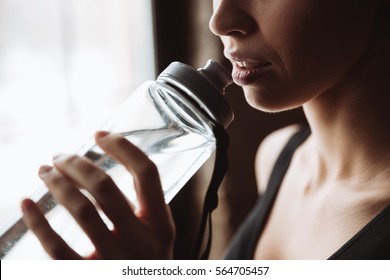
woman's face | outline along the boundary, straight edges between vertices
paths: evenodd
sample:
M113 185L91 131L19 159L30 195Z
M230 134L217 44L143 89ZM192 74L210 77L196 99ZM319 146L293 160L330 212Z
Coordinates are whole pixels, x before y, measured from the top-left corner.
M232 75L236 83L242 86L247 100L253 107L266 111L279 111L297 107L330 89L349 71L353 68L368 46L373 32L378 4L380 0L364 0L360 1L352 0L213 0L214 13L210 21L210 28L216 35L220 36L224 45L224 54L233 63L233 70Z

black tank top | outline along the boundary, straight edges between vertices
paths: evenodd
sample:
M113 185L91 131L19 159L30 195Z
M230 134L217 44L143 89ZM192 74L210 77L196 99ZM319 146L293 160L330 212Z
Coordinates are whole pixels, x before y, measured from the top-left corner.
M236 260L240 259L245 260L253 259L255 250L258 240L262 233L266 224L284 176L289 166L295 150L305 141L310 134L309 127L304 127L291 137L279 156L275 164L268 183L266 191L263 196L260 196L253 209L239 229L233 238L226 252L225 259L232 259ZM390 204L384 209L338 250L327 259L367 260L374 259L390 259Z

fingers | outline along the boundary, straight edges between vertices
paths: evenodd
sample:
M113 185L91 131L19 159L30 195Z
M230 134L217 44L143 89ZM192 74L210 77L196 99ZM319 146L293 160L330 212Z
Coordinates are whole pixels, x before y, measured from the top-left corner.
M97 210L91 201L78 190L70 179L56 169L49 166L42 166L39 171L39 175L49 189L55 199L67 209L88 236L98 251L108 255L114 248L114 243L111 238L111 232L101 218ZM44 222L41 218L38 220Z
M86 190L94 197L105 214L111 221L119 232L132 232L131 227L138 222L127 200L111 178L104 171L89 160L75 155L64 155L57 158L53 161L54 166L78 186Z
M35 234L42 245L51 258L56 259L81 259L81 256L79 255L65 243L63 239L53 230L44 216L35 203L31 199L27 199L22 202L23 219L29 229Z
M94 245L96 249L95 255L91 255L91 258L100 257L113 259L139 253L144 254L149 252L158 256L169 256L172 250L175 233L173 222L169 210L165 202L157 167L143 152L120 135L114 135L99 131L96 135L96 142L107 154L125 167L132 174L140 208L140 214L136 216L127 199L109 176L102 169L86 158L74 155L57 157L53 161L54 167L42 166L39 175L49 189L55 199L66 208L82 228ZM26 222L50 255L55 258L80 258L53 230L43 215L32 201L26 200L22 204ZM114 226L114 230L109 230L101 218L94 204L84 195L80 189L84 189L92 195Z
M126 167L127 170L132 174L139 204L143 217L148 220L160 221L162 219L166 222L168 211L165 202L157 167L143 152L120 135L116 134L110 134L101 130L100 132L96 133L96 142L106 153Z

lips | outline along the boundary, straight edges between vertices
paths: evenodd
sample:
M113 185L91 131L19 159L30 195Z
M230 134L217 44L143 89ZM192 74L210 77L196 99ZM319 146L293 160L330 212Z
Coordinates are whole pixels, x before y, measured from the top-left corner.
M269 63L263 63L243 61L234 61L233 64L232 78L236 84L244 86L244 85L248 85L255 82L260 80L272 67L273 66Z
M235 83L241 85L248 85L255 82L261 78L267 72L272 68L272 64L261 59L254 59L247 56L237 54L225 53L225 55L231 62L233 66L232 77Z

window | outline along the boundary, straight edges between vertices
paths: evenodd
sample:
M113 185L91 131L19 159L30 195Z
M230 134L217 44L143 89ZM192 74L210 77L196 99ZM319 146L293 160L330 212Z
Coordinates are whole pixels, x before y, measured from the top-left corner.
M74 152L90 137L141 82L155 78L155 68L152 9L151 1L142 0L0 0L0 181L1 192L0 201L0 224L18 207L21 199L31 194L42 184L37 175L38 167L44 163L51 163L52 155L61 152Z

